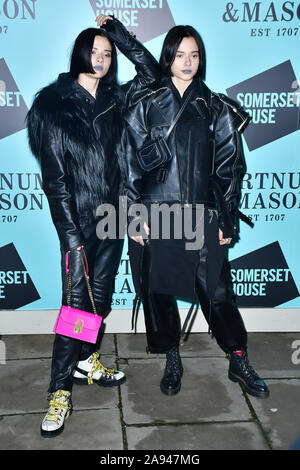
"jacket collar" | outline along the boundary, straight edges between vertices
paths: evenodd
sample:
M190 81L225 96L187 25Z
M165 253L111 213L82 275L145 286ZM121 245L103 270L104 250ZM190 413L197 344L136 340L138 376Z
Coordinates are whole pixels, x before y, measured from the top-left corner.
M142 99L150 94L154 96L153 103L159 113L159 118L163 125L170 125L172 117L176 115L180 108L186 100L199 111L199 101L203 102L208 111L211 105L211 92L201 79L195 79L195 80L190 88L186 90L182 100L180 100L180 96L178 92L178 100L174 101L173 94L178 91L175 90L169 77L164 76L161 80L149 89L144 91L143 96L139 99Z
M104 112L119 101L117 94L117 85L108 85L99 83L98 96L96 100L94 110L94 114L98 115ZM77 94L79 90L77 80L68 73L63 73L58 76L56 84L57 91L62 98L63 99L69 98L71 96Z
M197 79L196 94L194 97L195 98L203 98L206 102L209 107L211 104L211 91L207 86L201 79Z
M205 100L208 106L211 104L211 92L210 90L202 80L198 78L194 78L193 85L191 90L192 92L191 100L193 100L197 98L201 98ZM160 86L165 87L169 87L167 88L172 89L170 82L170 77L165 76L161 79L160 84Z
M67 98L68 97L76 92L76 79L71 76L70 73L63 73L58 76L58 78L56 84L57 91L63 99Z

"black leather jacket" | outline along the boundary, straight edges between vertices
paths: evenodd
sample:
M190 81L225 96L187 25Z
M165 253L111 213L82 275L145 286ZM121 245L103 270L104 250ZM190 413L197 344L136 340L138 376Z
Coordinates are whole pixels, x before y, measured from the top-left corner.
M239 184L244 165L239 134L247 124L248 115L226 96L213 93L201 80L195 79L181 98L170 78L164 77L154 84L133 94L126 115L127 124L126 137L126 153L127 171L126 192L129 204L153 202L164 202L186 204L202 204L212 208L218 205L221 213L220 224L226 237L235 235L236 227L235 217L239 198ZM164 182L158 180L158 169L147 172L142 171L137 161L136 150L140 148L149 140L165 135L176 114L186 99L188 102L168 140L168 144L172 154L172 159L167 165L168 173Z
M120 169L122 165L122 156L119 151L123 124L123 115L129 95L157 79L159 68L157 62L141 43L131 36L118 20L109 20L105 27L109 36L123 53L135 64L137 75L134 80L123 86L115 85L100 85L96 102L68 73L60 75L58 80L41 90L36 96L27 118L29 143L32 151L41 165L44 192L48 199L51 215L63 249L66 251L84 244L83 229L96 219L95 212L101 202L115 203L119 196L120 184Z

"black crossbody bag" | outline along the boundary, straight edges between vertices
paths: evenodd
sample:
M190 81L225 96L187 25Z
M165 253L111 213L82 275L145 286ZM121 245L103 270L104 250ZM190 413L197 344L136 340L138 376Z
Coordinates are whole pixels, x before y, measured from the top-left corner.
M180 117L190 98L191 94L190 93L171 124L165 137L160 136L155 139L151 140L144 144L141 148L137 150L137 157L142 170L148 172L170 161L172 157L172 155L167 143L167 140L169 137Z

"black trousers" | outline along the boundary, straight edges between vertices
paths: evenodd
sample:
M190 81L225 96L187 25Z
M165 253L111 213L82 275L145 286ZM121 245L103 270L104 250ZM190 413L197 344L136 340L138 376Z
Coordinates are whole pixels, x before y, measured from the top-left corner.
M97 313L105 317L110 312L112 295L114 288L114 281L121 257L123 245L123 240L111 240L109 239L101 240L97 238L95 225L91 225L85 231L84 251L87 259L89 271L90 281L97 310ZM60 389L71 391L72 387L72 374L77 361L86 359L97 350L97 345L56 334L54 340L51 371L51 380L48 392L51 393ZM73 250L70 254L71 284L71 303L72 307L92 312L91 304L83 272L79 251ZM61 252L61 259L62 285L62 303L66 305L66 298L67 284L65 262L65 253Z
M203 313L218 344L225 353L240 349L247 350L247 333L241 316L235 302L227 257L223 255L224 260L213 294L209 294L207 283L207 267L208 251L206 244L200 252L200 260L195 281L195 289ZM149 246L144 247L142 295L148 348L151 353L165 353L174 346L178 346L180 341L181 325L176 299L173 295L151 293L149 289L149 268L151 263Z

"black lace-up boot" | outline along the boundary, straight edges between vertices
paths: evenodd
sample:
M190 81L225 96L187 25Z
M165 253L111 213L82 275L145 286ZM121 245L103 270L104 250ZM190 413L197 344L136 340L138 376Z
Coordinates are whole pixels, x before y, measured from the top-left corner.
M242 385L242 386L247 393L255 397L260 398L267 398L269 395L269 389L265 383L258 375L249 363L248 357L246 351L239 351L237 352L232 352L230 355L230 362L228 374L229 379Z
M163 393L169 396L177 394L180 390L181 386L181 378L183 374L183 368L181 359L178 348L179 347L175 346L169 350L166 354L166 364L165 371L160 383L160 388Z

